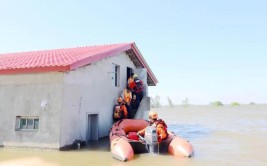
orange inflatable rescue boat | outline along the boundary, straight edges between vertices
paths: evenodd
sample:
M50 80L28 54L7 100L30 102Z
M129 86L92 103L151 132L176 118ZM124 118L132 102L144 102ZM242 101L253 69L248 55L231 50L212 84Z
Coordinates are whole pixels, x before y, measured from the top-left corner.
M171 155L183 157L189 157L193 156L194 152L192 145L186 140L180 137L175 135L174 133L168 132L168 139L164 140L159 144L157 142L157 136L155 131L156 130L147 125L150 123L145 120L141 119L124 119L117 122L112 126L109 137L110 137L110 147L112 155L115 158L122 161L125 161L133 159L135 153L146 153L150 152L163 153L170 153ZM136 133L140 130L146 128L145 138L139 137Z

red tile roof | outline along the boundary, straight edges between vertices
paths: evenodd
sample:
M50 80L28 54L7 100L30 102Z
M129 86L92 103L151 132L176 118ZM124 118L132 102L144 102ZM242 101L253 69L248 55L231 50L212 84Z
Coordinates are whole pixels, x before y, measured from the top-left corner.
M36 51L16 53L0 54L0 74L6 74L29 73L37 72L60 71L67 71L76 69L83 66L100 60L107 57L113 56L122 52L126 52L133 53L135 61L139 62L143 68L147 68L149 78L152 84L156 86L157 80L134 43L127 43L125 44L102 45L98 46L91 46L72 48L60 49L50 50Z

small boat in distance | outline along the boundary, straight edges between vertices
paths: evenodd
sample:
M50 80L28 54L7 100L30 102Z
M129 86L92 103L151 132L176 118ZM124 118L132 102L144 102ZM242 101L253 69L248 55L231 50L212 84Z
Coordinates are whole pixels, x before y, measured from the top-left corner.
M186 157L193 157L194 151L192 145L186 140L178 136L171 132L168 132L168 137L165 141L164 139L159 145L155 140L157 141L157 137L153 141L153 133L157 133L148 127L149 122L143 119L123 119L113 124L109 135L110 139L110 147L112 155L115 158L122 161L127 161L133 159L135 153L146 153L150 152L163 153L168 153L175 156ZM145 128L149 129L146 131L145 138L140 137L136 133L140 130ZM151 136L151 139L148 137Z

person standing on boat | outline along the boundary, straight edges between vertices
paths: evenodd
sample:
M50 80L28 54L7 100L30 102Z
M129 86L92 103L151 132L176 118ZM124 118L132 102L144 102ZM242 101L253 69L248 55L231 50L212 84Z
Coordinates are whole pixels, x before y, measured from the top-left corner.
M152 111L150 111L149 114L149 126L153 126L157 129L156 130L158 137L158 143L160 143L164 140L167 139L168 136L167 127L166 123L161 119L158 119L158 114L156 112ZM143 129L139 131L138 130L137 134L144 137L145 133L145 129Z

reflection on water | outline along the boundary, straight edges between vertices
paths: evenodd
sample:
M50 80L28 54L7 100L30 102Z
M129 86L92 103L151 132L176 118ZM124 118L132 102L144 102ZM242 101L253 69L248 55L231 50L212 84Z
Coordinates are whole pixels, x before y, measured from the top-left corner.
M23 149L0 148L0 162L18 158L33 158L33 160L43 163L66 166L77 165L109 165L114 166L147 165L198 165L267 165L267 156L266 152L267 142L267 105L257 105L255 106L246 106L234 107L226 106L222 107L200 106L196 106L154 109L159 113L160 118L164 119L168 125L168 129L180 136L185 138L191 142L195 150L195 156L192 158L176 158L170 155L142 154L135 155L134 160L126 162L121 162L112 158L109 149L109 142L108 138L101 139L100 141L92 142L85 148L79 150L58 152L58 151Z

